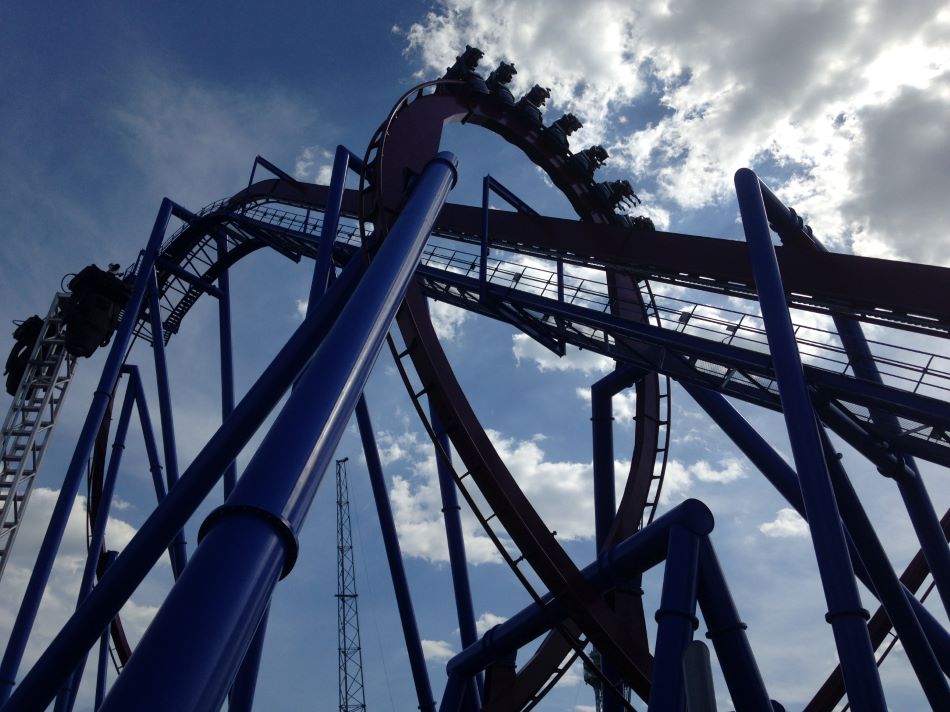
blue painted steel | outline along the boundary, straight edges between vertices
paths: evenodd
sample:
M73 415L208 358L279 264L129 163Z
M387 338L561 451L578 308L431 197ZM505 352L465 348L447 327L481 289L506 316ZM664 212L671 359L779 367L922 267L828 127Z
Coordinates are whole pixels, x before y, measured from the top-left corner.
M708 535L713 529L713 517L706 505L697 500L689 499L657 518L649 525L612 548L602 552L594 562L583 569L580 573L598 593L614 589L666 559L670 529L675 526L685 527L700 536ZM547 593L541 600L541 604L533 603L485 633L476 645L464 649L447 663L446 670L450 677L454 675L467 676L482 670L492 662L512 653L551 629L552 625L566 617L569 613Z
M142 306L155 259L158 253L172 209L172 202L164 198L159 210L148 243L140 260L133 292L124 309L124 315L116 333L69 465L35 564L0 667L0 705L10 696L30 633L76 496L85 471L88 458L119 375L120 366L131 341L133 329ZM104 627L104 623L93 628L92 637L82 649L87 650ZM49 690L50 697L61 683L61 678Z
M896 481L943 604L945 612L950 612L950 551L937 515L913 457L894 453L900 456L903 466L884 473ZM833 319L855 375L860 378L879 384L883 381L860 323L835 313ZM827 252L826 248L814 236L811 230L794 211L785 206L761 180L759 183L769 220L778 231L783 241L787 238L812 246L816 252ZM869 410L872 421L890 438L902 431L897 417L886 408L872 406Z
M221 294L218 300L219 336L222 418L222 423L233 413L235 403L230 290L229 269L224 269L218 277L218 288ZM236 463L232 462L226 469L223 478L224 499L228 497L235 486L237 477ZM218 261L223 261L227 254L227 238L220 233L215 236Z
M849 698L856 709L885 710L886 706L878 672L866 625L867 613L862 607L825 462L821 452L816 420L806 388L801 361L794 335L757 177L748 168L736 172L735 183L758 294L793 454L812 533L812 538L829 612L827 618L833 630Z
M862 560L873 585L872 589L885 607L927 698L933 709L950 709L950 688L938 662L907 597L909 593L902 586L895 572L888 562L884 549L877 537L874 527L861 505L860 501L826 432L821 428L822 444L841 510L847 524L848 530L862 554Z
M695 617L700 536L683 526L675 525L669 531L670 538L664 574L660 608L656 613L657 628L651 686L648 709L654 712L664 712L685 709L683 670L683 658L698 623Z
M479 300L484 302L487 297L488 278L487 277L487 266L489 250L489 203L491 180L490 176L486 175L483 179L482 198L482 229L480 247L479 288Z
M226 468L248 442L310 360L315 350L338 318L339 312L365 271L367 263L358 251L315 312L305 319L236 407L231 417L220 427L186 470L176 488L164 497L81 607L67 622L16 690L2 711L43 709L77 662L80 652L89 648L173 541L175 533L182 528L216 483ZM85 456L79 468L85 468Z
M631 386L645 371L637 366L625 365L591 385L592 439L596 548L599 553L604 547L616 514L616 496L614 462L612 399L613 395Z
M94 585L97 568L101 554L105 547L105 533L119 469L127 435L135 399L135 391L127 387L117 424L111 457L103 479L101 495L88 544L88 552L81 580L77 601L77 609ZM56 712L69 712L73 708L86 661L85 653L81 658L74 673L69 677L58 695L55 708Z
M335 154L329 193L325 210L308 304L317 302L326 292L332 266L332 251L338 228L347 173L352 155L344 146L338 145Z
M363 388L390 325L412 277L429 234L456 175L454 155L441 154L426 166L405 206L362 279L320 347L246 469L226 505L213 512L202 527L203 540L142 639L136 651L103 704L103 712L135 708L143 710L205 710L221 705L280 576L289 573L296 557L296 537ZM168 655L169 650L180 650L181 655Z
M355 412L380 525L409 659L410 666L420 710L435 710L435 704L405 571L385 481L365 397L361 396L357 402Z
M459 626L461 644L463 648L475 643L478 637L470 583L468 574L467 561L456 484L448 465L441 457L437 447L436 460L449 555L449 559ZM446 457L451 457L449 438L437 413L430 403L430 420L442 451ZM473 709L479 709L484 692L483 676L479 674L474 677L474 688L469 686L468 704L474 705Z
M163 477L163 471L149 412L141 379L137 366L126 364L123 368L128 375L128 383L127 387L135 392L137 409L151 475L156 495L156 500L159 504L167 494Z
M228 696L228 712L251 712L253 705L265 637L268 620L269 606L261 618L253 639L243 659L239 670Z
M221 298L222 294L220 288L215 286L206 280L196 276L169 259L159 256L156 261L156 270L170 273L193 286L216 298Z
M152 345L157 385L165 469L168 491L172 490L179 478L176 440L166 357L165 353L158 287L154 272L150 275L149 302L149 314L152 336ZM176 579L180 576L188 560L183 528L176 535L170 553L172 571Z
M950 551L936 512L913 457L902 455L903 466L900 472L894 473L894 478L907 510L945 611L950 613ZM858 377L878 383L883 382L860 324L855 321L836 316L834 320L843 345L848 353L855 373ZM889 436L899 434L901 430L898 420L892 413L880 408L874 408L869 411L873 422Z
M103 631L100 642L97 671L97 681L94 702L94 709L98 709L103 701L105 695L107 683L108 670L110 666L110 651L109 647L110 627L108 624ZM106 556L105 569L112 565L117 555L116 551L109 551Z
M684 356L692 356L712 360L725 367L765 374L772 372L773 364L770 355L649 324L630 321L602 312L547 298L524 291L490 287L489 297L497 295L506 299L516 296L519 307L543 312L590 328L607 330L615 337L628 337L643 343L665 348ZM842 374L805 366L809 386L820 390L827 397L840 398L859 405L887 408L909 418L950 429L950 404L897 388L891 388ZM475 294L479 286L476 279L420 265L418 272L437 279L443 283ZM645 360L641 365L667 373L681 381L692 374L684 369L669 369L668 364L659 361L652 363ZM773 402L770 394L762 399L761 404L771 406ZM707 382L704 374L696 374L697 383ZM626 356L611 352L612 356Z
M699 576L697 596L708 630L707 637L712 641L736 712L754 712L771 709L771 702L750 645L745 632L747 626L740 619L714 550L708 538L702 538L699 550Z
M720 428L740 449L799 514L807 520L797 476L789 465L721 395L705 389L687 385L686 390ZM869 572L872 568L877 576L894 574L872 530L870 537L862 537L852 542L849 535L849 549L855 571L871 592L877 594L878 589L887 590L887 584L878 582ZM950 674L950 635L910 591L901 586L903 593L924 629L930 646L935 650L945 673ZM867 518L858 500L852 501L845 493L840 513L846 525L846 535L852 526L860 527L860 523L852 525L852 518ZM899 608L901 602L888 604Z

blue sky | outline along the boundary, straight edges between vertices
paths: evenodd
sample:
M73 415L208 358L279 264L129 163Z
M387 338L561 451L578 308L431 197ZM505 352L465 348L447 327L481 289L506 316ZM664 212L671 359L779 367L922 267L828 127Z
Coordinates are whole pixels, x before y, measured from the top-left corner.
M547 120L571 110L586 123L571 146L604 143L612 155L600 178L630 178L658 226L684 232L740 239L731 174L751 165L805 216L831 249L947 265L950 140L950 11L938 2L666 2L502 2L498 0L445 0L435 3L295 3L277 8L254 3L100 3L81 10L8 4L0 8L0 164L1 266L0 325L46 310L62 276L92 262L130 264L144 242L163 195L193 210L242 189L258 153L304 180L325 179L334 147L341 142L359 155L394 101L415 82L439 76L468 42L486 51L485 73L501 58L516 63L516 95L537 82L552 89ZM794 708L806 702L832 666L834 653L805 527L679 389L673 391L673 440L664 507L694 495L710 505L718 521L713 537L773 697ZM593 556L588 389L612 364L582 352L559 360L510 328L437 306L434 312L454 367L503 457L578 564ZM445 656L459 650L431 451L385 354L367 390L437 697L441 694ZM336 706L335 532L332 482L326 481L308 518L296 571L277 587L258 695L261 710L330 710ZM410 710L416 706L358 440L352 428L338 450L349 459L368 706L372 709ZM238 388L246 388L300 319L298 304L308 294L309 270L275 255L257 254L234 268ZM200 302L169 346L181 462L186 463L215 428L219 419L215 306ZM0 639L5 639L53 498L103 360L100 354L81 363L13 561L0 587ZM511 146L474 128L452 128L443 143L461 158L461 181L450 200L476 203L482 176L489 172L542 212L568 217L569 206ZM855 454L845 448L845 461L899 570L916 549L895 491ZM467 519L476 614L489 624L515 613L527 599ZM132 428L110 545L127 540L152 506L144 454ZM50 636L72 607L84 534L78 508L36 630ZM141 588L124 614L132 633L143 631L171 580L163 564ZM920 709L923 703L899 650L883 671L894 709ZM573 674L539 708L584 712L594 704L590 690ZM789 453L778 416L738 405L782 453ZM630 459L630 398L617 402L617 462ZM939 513L950 500L950 487L935 467L924 468ZM659 578L651 574L646 583L648 605L655 604ZM150 354L140 347L131 357L147 370ZM910 342L946 354L945 344ZM728 694L720 682L721 707L728 708Z

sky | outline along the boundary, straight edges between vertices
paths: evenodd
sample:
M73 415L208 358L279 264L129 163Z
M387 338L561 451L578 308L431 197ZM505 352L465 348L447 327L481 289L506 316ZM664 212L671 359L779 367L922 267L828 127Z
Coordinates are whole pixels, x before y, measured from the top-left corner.
M948 265L950 172L950 6L936 2L700 2L448 0L391 4L356 0L346 3L98 3L80 8L10 3L0 5L0 177L0 267L0 326L46 310L63 276L90 263L130 265L145 242L163 195L193 210L245 187L254 157L260 154L302 180L326 182L336 144L360 154L396 99L420 80L437 78L468 43L485 51L485 74L502 59L514 62L516 96L538 83L551 89L546 120L571 110L585 125L570 140L574 149L601 142L611 155L599 179L629 178L658 228L736 240L742 236L732 182L735 169L751 166L814 227L817 236L833 251ZM833 666L835 655L806 526L678 387L674 387L671 449L661 509L693 496L709 504L718 522L712 537L772 697L794 710L804 705ZM452 364L501 456L576 562L584 566L594 558L588 387L614 367L607 359L576 350L561 359L504 325L433 304L434 318ZM436 698L441 697L445 662L459 647L433 454L387 355L380 356L367 392ZM276 590L257 697L261 710L333 710L337 704L335 509L332 480L326 479L306 522L296 569ZM352 425L337 450L348 462L368 709L404 710L417 707L358 438ZM238 391L243 393L298 323L309 288L309 266L260 252L233 268ZM197 305L168 346L180 462L186 464L220 421L215 308L207 299ZM103 351L80 364L11 562L0 586L0 639L5 641L103 360ZM541 212L568 217L571 209L527 160L506 143L471 127L450 127L442 144L460 157L460 181L449 200L476 205L482 176L490 173ZM465 523L475 608L481 630L506 619L529 601L468 514ZM844 460L898 571L917 550L897 493L859 456L842 445ZM73 608L83 554L83 500L78 501L27 656L28 665ZM139 430L132 426L108 543L121 549L154 506ZM171 583L170 567L162 562L122 613L133 639L144 630ZM894 709L926 707L899 646L881 671ZM594 697L575 668L538 709L589 712ZM632 450L632 392L615 400L616 467L620 473ZM780 416L735 404L787 459L790 455ZM924 462L924 475L939 513L950 503L945 473ZM869 337L947 355L946 344L875 330ZM140 344L129 359L141 365L153 409L158 409L149 354ZM645 578L647 614L657 602L661 571ZM217 490L187 529L190 548L201 519L221 498ZM91 687L85 686L76 709L91 708ZM729 709L728 691L718 679L719 708ZM753 309L748 303L715 303L716 308ZM803 324L827 326L817 317L798 314ZM699 295L666 291L671 298L706 299Z

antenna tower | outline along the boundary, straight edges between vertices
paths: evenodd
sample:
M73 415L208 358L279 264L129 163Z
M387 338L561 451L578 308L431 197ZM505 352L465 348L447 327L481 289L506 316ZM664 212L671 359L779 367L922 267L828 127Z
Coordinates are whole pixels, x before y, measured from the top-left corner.
M338 568L338 639L339 661L339 712L365 712L364 692L356 586L350 520L346 463L348 458L336 461Z

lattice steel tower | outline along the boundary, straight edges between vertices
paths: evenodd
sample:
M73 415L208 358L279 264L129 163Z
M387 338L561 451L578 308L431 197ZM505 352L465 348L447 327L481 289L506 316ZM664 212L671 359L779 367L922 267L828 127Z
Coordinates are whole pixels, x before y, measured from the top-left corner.
M339 712L359 712L365 710L364 692L356 586L350 520L346 463L348 458L336 461L338 568L338 639L339 661Z

